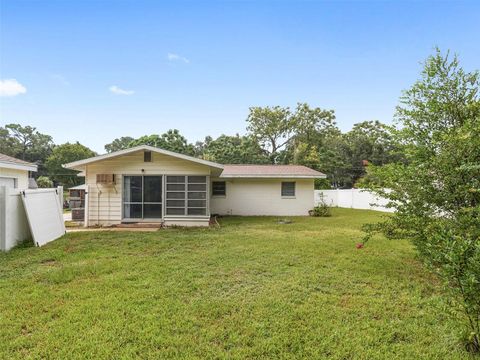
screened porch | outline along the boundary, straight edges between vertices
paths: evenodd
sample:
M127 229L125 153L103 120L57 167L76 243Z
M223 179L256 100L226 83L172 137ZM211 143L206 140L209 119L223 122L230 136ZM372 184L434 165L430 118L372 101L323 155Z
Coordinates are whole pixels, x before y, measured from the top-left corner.
M209 201L209 176L199 175L123 175L122 208L122 221L127 222L140 222L138 221L151 222L162 221L169 218L173 218L177 219L182 218L200 218L202 219L210 217Z

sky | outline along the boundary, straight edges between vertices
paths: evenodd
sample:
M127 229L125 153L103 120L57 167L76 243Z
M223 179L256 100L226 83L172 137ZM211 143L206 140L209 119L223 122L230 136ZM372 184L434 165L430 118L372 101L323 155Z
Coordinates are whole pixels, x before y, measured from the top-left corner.
M360 121L376 120L391 124L401 91L411 86L419 77L422 61L438 47L458 54L462 65L468 70L480 69L480 1L387 1L355 2L337 1L171 1L40 1L0 0L0 126L11 123L34 126L41 132L51 135L57 144L77 141L102 154L105 144L120 136L138 137L147 134L159 134L176 127L191 143L210 136L244 134L250 106L294 106L299 102L335 111L338 125L344 132Z

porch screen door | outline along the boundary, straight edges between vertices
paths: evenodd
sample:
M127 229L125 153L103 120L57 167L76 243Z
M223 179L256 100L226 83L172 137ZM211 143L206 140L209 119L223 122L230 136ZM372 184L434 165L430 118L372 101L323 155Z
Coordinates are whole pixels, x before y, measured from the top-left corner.
M143 176L123 176L123 218L128 219L162 219L162 176Z

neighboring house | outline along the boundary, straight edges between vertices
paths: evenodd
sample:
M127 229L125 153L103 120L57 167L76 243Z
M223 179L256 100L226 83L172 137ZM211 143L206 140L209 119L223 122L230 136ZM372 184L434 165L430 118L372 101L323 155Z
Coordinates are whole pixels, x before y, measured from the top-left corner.
M324 174L303 166L291 165L224 165L145 145L66 164L65 168L81 171L79 176L84 176L87 193L85 208L85 226L100 225L112 225L124 222L162 222L166 225L195 226L208 226L211 214L230 215L308 215L308 211L314 206L314 178L325 178Z
M29 181L31 172L37 172L37 165L32 163L27 162L19 159L14 158L8 155L0 154L0 186L4 186L21 190L28 189L31 182Z

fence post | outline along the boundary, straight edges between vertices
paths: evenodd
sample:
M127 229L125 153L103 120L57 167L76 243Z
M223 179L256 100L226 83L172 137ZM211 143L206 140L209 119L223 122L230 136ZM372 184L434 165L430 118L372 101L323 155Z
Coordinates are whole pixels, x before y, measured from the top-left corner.
M62 209L63 212L63 186L57 186L57 190L58 200L60 204L60 208Z
M5 186L0 186L0 251L6 251L6 217L7 191L7 187Z

